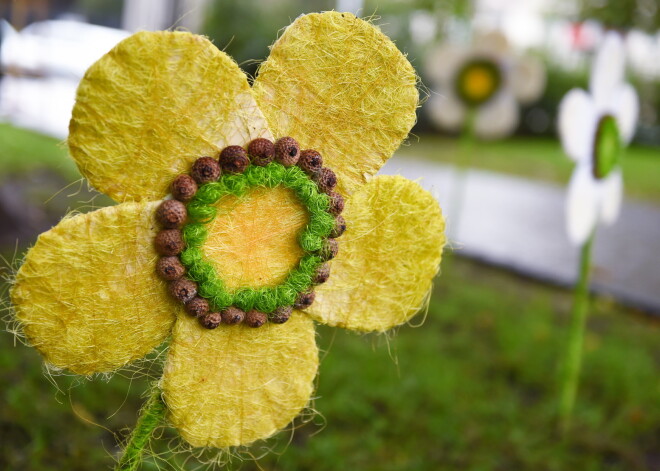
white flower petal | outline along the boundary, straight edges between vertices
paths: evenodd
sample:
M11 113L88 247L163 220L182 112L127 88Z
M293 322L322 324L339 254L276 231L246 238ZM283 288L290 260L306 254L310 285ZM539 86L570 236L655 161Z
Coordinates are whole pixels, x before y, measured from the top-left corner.
M545 88L546 82L546 74L545 67L542 61L533 56L526 56L517 60L514 65L511 76L511 86L514 94L519 102L524 104L533 102L541 96Z
M492 55L504 57L513 55L512 54L511 46L506 36L500 30L493 30L486 33L477 33L474 42L474 50L480 55Z
M625 70L625 52L622 38L618 33L611 31L606 34L603 42L596 55L592 67L590 82L590 90L593 96L598 111L604 113L613 113L612 106L613 99L616 91L622 84Z
M570 240L576 245L582 245L588 238L592 232L596 224L598 215L599 191L598 185L591 172L590 166L586 165L578 165L573 173L568 189L566 213L567 217L567 230Z
M496 139L508 136L515 131L519 121L519 112L517 103L512 93L508 90L503 90L500 94L479 108L477 114L475 125L475 131L477 136L486 139Z
M592 99L588 93L583 90L575 88L569 91L562 100L559 106L558 126L560 138L565 153L577 162L588 162L592 157L595 133L598 119Z
M446 85L452 82L459 69L468 57L465 48L454 44L447 43L432 50L429 54L426 61L425 71L428 78L441 86Z
M450 131L459 131L464 127L466 116L466 109L463 103L448 88L442 91L446 93L434 94L432 95L426 107L428 113L431 120L440 128Z
M627 145L632 139L635 133L639 111L639 102L637 92L631 85L626 83L618 89L614 99L613 111L618 125L622 141Z
M623 197L623 182L622 173L620 168L615 168L607 178L602 181L600 185L601 196L600 219L606 224L610 225L617 219L620 209Z

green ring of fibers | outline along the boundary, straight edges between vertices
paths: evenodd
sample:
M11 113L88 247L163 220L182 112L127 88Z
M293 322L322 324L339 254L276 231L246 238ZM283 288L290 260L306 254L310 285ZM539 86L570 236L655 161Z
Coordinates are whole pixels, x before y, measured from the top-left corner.
M187 268L187 277L198 284L198 294L207 299L214 309L219 310L234 306L244 311L255 309L269 314L279 308L292 305L300 294L308 290L313 284L313 277L323 260L319 253L335 225L335 218L328 212L330 201L327 195L319 191L318 186L298 166L286 167L274 162L264 166L250 165L243 174L223 174L218 181L202 185L187 206L188 215L190 222L183 227L182 232L186 248L180 255L181 262ZM289 272L285 280L277 286L257 288L245 287L230 291L217 274L214 267L203 255L202 248L208 236L206 225L216 217L217 209L214 205L224 196L244 197L250 190L257 187L274 188L280 185L292 190L299 200L309 212L309 222L299 236L299 243L304 252L297 266Z

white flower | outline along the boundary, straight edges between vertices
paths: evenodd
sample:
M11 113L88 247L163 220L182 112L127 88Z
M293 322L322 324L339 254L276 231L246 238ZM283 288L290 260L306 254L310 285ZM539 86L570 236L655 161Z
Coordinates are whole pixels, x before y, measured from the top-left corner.
M567 93L560 104L558 125L561 142L565 151L577 164L569 185L567 203L567 229L571 242L581 246L589 237L600 220L607 225L613 223L618 215L622 199L623 185L620 162L624 147L631 141L635 131L639 106L636 90L629 84L624 82L625 62L624 44L617 33L609 32L596 56L592 67L589 93L581 89L573 89Z
M495 139L507 136L515 130L519 121L518 103L529 103L539 98L545 87L545 70L543 64L533 56L516 58L506 39L500 32L477 36L473 46L469 47L447 44L432 52L427 61L427 75L434 83L432 88L434 92L427 107L431 118L439 127L452 131L460 131L467 123L471 108L474 112L474 130L477 136L487 139Z

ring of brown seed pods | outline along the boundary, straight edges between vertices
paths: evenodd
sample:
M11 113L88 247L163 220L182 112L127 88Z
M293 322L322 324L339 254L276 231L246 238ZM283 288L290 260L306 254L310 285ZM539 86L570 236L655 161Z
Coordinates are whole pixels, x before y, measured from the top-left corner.
M274 161L286 167L297 165L316 183L320 191L327 194L330 200L329 213L335 216L335 226L327 240L323 255L326 260L317 270L312 281L316 285L326 282L330 275L330 268L327 262L338 254L338 243L336 239L346 231L346 223L341 214L344 208L344 199L335 189L337 182L336 173L324 166L321 153L311 149L301 151L298 142L290 137L282 137L274 143L267 139L259 138L252 140L245 149L236 145L228 146L221 151L217 159L207 156L199 158L193 163L190 173L177 176L171 184L172 199L164 200L156 210L156 218L163 229L155 236L155 247L160 256L156 266L157 274L168 283L169 294L184 305L187 313L197 318L202 326L212 330L221 324L234 325L243 323L251 327L259 327L269 322L280 324L288 320L294 308L301 309L309 307L315 301L315 292L311 289L300 294L292 306L281 307L269 314L254 309L246 312L234 306L214 311L210 302L198 294L198 284L186 277L186 269L179 256L186 246L181 231L187 220L186 204L192 200L200 185L218 180L222 174L233 174L245 172L249 165L265 166Z

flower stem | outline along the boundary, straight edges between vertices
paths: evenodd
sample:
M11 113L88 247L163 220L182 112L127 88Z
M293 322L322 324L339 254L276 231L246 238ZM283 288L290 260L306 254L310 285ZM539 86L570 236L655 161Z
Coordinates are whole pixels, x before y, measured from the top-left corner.
M455 238L458 234L465 190L465 185L466 173L469 168L474 150L475 134L476 108L470 107L466 113L464 127L459 140L458 149L458 157L456 161L455 175L449 202L449 208L450 214L449 223L452 234Z
M123 454L114 471L132 471L137 470L142 461L142 455L155 429L163 420L166 412L166 408L161 397L161 392L159 388L154 388L154 391L141 411L137 424L131 435Z
M565 435L569 430L571 426L572 413L578 388L582 357L586 321L589 302L589 286L591 254L594 238L593 232L588 240L584 243L581 249L579 278L575 289L571 317L571 321L561 384L561 392L559 408L559 424L561 432Z

